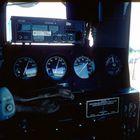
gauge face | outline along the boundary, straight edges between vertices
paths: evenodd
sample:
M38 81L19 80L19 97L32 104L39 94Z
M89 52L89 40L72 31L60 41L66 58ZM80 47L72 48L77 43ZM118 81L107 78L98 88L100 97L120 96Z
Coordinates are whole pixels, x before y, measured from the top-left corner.
M121 70L121 66L120 59L115 55L110 55L107 59L105 64L106 66L107 73L112 76L116 76Z
M58 80L62 79L65 75L67 71L67 65L64 59L59 56L55 56L51 57L47 60L46 65L46 71L49 77L54 80Z
M76 59L74 63L74 70L77 76L82 79L88 79L95 70L95 65L94 61L90 60L88 57L84 56L81 56L77 58Z
M36 76L37 74L37 65L35 61L31 58L27 57L20 57L22 58L18 58L15 63L14 66L14 72L15 76L21 79L29 79Z

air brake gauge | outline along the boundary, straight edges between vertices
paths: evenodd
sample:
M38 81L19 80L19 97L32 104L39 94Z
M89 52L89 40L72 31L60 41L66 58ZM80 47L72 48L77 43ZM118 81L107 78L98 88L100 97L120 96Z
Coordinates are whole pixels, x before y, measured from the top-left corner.
M46 71L49 77L54 80L58 80L62 79L65 75L67 71L67 65L65 61L62 57L58 56L53 56L49 58L46 63Z
M112 76L115 76L119 74L121 70L121 63L119 58L117 57L119 56L114 55L110 55L107 59L105 63L106 69L108 74Z
M77 57L74 63L74 70L77 76L82 79L88 79L92 74L95 70L95 65L94 61L85 56L79 56L81 57Z
M29 79L36 76L37 74L37 65L36 63L32 58L28 57L20 57L22 58L18 58L15 63L14 66L13 70L14 68L14 74L17 78L24 79Z

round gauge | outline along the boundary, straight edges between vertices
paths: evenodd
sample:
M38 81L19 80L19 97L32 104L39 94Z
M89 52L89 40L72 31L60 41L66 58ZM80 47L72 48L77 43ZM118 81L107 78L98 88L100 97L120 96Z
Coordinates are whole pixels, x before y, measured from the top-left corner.
M107 59L105 64L106 68L108 74L112 76L116 76L121 70L121 66L120 59L115 55L110 55Z
M18 58L15 63L14 66L14 72L15 76L21 79L29 79L36 76L37 74L37 65L36 63L32 58L28 57L20 57L22 58Z
M62 57L58 56L53 56L49 58L46 63L46 71L49 77L54 80L58 80L62 79L65 75L67 70L67 65L65 61Z
M87 57L85 56L81 56L77 58L76 59L74 62L74 70L77 76L82 79L88 79L95 70L95 65L94 61L93 61Z

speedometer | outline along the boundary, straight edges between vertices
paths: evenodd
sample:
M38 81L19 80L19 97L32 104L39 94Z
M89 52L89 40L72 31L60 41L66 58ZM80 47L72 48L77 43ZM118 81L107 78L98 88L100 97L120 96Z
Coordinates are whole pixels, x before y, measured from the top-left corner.
M46 63L46 71L49 77L54 80L58 80L62 79L65 75L67 70L67 65L65 61L62 57L58 56L53 56L49 58Z
M14 75L18 78L23 79L29 79L36 76L37 74L37 65L36 63L32 58L28 57L21 57L17 59L14 65L14 69L13 67L14 71Z
M95 70L95 65L94 61L89 58L85 56L80 56L79 58L78 56L74 62L74 67L73 65L74 69L74 70L77 76L82 79L88 79L92 74Z

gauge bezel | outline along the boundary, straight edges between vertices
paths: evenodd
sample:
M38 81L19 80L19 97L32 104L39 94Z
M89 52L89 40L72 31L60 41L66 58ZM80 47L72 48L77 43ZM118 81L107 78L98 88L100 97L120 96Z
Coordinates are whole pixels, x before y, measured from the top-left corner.
M32 79L36 77L38 73L38 66L36 61L32 58L28 56L24 56L16 58L15 63L14 61L13 68L14 76L19 79L23 80L27 80ZM17 63L20 63L18 62L22 60L23 62L23 59L28 59L33 62L33 63L35 66L36 71L34 75L32 76L27 77L29 76L27 76L21 77L21 76L17 74L16 70L15 66L16 68Z
M45 64L45 71L47 74L47 75L51 80L56 81L62 80L66 75L68 70L68 67L66 59L62 56L60 55L53 55L49 57L48 57ZM60 58L63 62L65 65L64 64L65 68L65 71L60 77L55 75L50 75L50 73L48 71L48 66L47 66L50 60L56 58L54 57Z
M77 77L84 80L89 79L90 79L95 71L96 68L95 63L95 62L92 57L92 60L90 57L83 55L81 56L79 56L75 58L73 65L73 69ZM91 63L93 63L91 64L92 70L90 73L88 73L86 77L83 77L79 75L79 72L78 74L76 68L75 70L75 65L76 61L77 61L82 58L83 58L85 59L86 57L86 60L90 62L90 63L87 64L87 65Z

